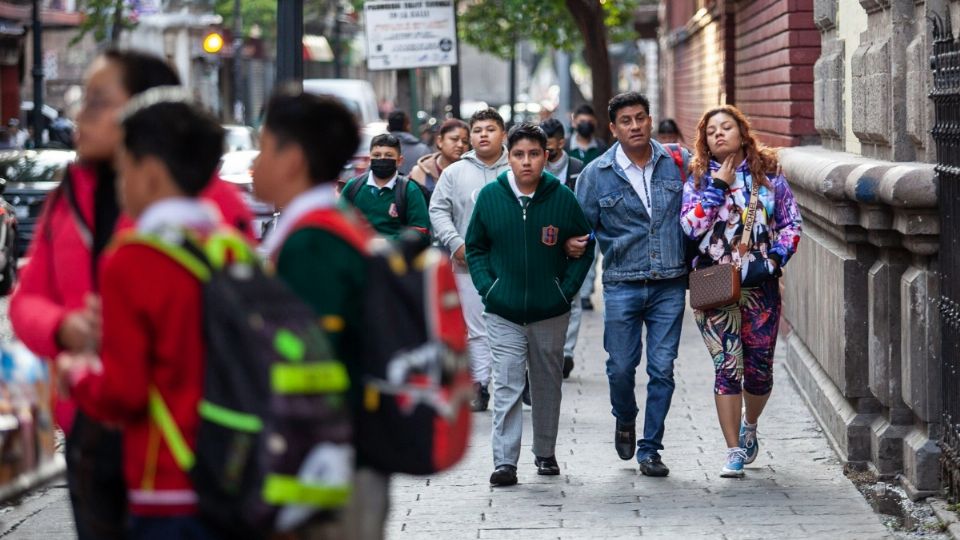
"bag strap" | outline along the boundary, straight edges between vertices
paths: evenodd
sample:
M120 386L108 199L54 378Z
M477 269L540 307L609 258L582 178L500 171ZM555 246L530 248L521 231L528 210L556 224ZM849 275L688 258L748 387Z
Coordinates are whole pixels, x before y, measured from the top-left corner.
M744 225L744 231L741 235L741 240L738 246L738 250L741 257L748 251L751 243L753 226L755 222L756 214L759 207L759 181L756 179L752 179L752 184L748 206L748 211L747 220Z
M361 189L366 183L369 173L366 173L353 179L349 187L345 192L344 195L351 204L355 204L355 200Z
M368 242L373 236L362 220L358 219L354 220L350 216L356 216L357 210L351 209L349 214L343 210L331 208L329 209L321 209L310 212L301 218L292 228L289 236L304 228L314 228L324 230L341 239L362 254L368 255Z
M409 182L408 178L402 175L398 175L394 191L394 203L402 226L408 224L407 207L407 191Z
M684 167L684 163L682 151L678 144L668 144L664 146L665 148L671 156L678 168L683 182L686 182L686 172Z

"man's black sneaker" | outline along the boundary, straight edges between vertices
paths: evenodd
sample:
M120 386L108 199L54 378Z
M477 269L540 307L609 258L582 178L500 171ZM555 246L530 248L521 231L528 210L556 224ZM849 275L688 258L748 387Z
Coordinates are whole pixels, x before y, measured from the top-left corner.
M471 403L472 412L482 412L487 410L489 405L490 395L486 385L482 385L479 383L474 383L475 396Z
M552 456L547 458L535 457L535 464L538 469L538 475L546 475L551 476L560 474L560 470L559 465L555 457Z
M660 455L652 455L641 460L639 464L641 473L644 475L654 477L665 477L669 475L669 470L667 466L662 463Z
M583 310L590 311L594 310L594 306L591 299L588 297L584 297L581 301L581 305Z
M493 486L511 486L517 484L517 480L516 467L508 465L501 465L495 469L490 478L490 484Z
M529 373L527 373L524 388L521 397L523 405L532 406L532 400L530 392Z
M623 425L617 420L615 434L615 448L621 460L631 460L635 455L637 442L636 438L635 425Z
M568 379L574 367L574 361L573 357L569 356L565 356L563 364L563 378Z

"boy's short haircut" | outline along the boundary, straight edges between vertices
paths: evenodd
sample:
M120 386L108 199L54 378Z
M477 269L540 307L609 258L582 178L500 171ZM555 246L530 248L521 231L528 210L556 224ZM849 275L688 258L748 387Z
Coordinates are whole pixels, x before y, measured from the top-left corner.
M308 171L311 181L316 184L335 181L345 165L356 152L361 142L357 122L352 113L335 98L306 93L296 87L287 87L279 90L271 97L266 108L264 128L276 137L280 146L295 144L301 148L308 165Z
M161 161L167 168L178 188L190 196L196 196L208 186L223 152L224 130L217 119L196 105L185 101L161 101L135 110L124 117L122 125L124 129L123 143L126 151L138 160L151 156Z
M565 130L563 124L558 119L550 118L541 123L540 127L544 132L548 138L558 138L562 139L565 138Z
M377 146L395 148L399 153L402 152L401 142L397 137L388 133L386 134L381 134L372 138L370 145L370 150L372 151L374 147L379 147Z
M396 110L388 113L388 131L392 132L399 131L405 131L408 120L407 114L401 110Z
M470 120L469 125L471 130L476 123L480 121L490 120L495 122L499 126L501 130L505 130L505 124L503 119L497 110L489 106L488 108L480 110L473 114Z
M524 139L531 140L538 143L542 149L546 150L547 136L541 128L531 123L521 123L512 128L508 135L507 142L508 150L511 150L517 142Z
M622 93L615 96L609 101L608 110L609 119L611 123L616 123L616 117L618 112L624 108L639 105L643 107L646 114L649 115L650 107L649 100L643 95L638 92L631 91Z
M588 104L582 104L576 108L574 113L574 117L582 115L587 115L596 117L594 109Z

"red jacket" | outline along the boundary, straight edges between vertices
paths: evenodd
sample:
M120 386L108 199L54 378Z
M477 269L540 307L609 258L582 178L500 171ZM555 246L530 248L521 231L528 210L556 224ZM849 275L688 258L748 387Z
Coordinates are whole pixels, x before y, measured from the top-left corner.
M187 475L176 463L158 428L148 415L148 390L151 385L157 389L190 448L194 448L199 420L197 406L202 394L206 347L203 334L201 285L195 276L168 256L150 247L133 244L121 245L105 254L100 277L104 335L101 350L102 372L73 373L72 395L85 413L98 420L123 424L123 465L131 514L145 516L189 515L196 512L196 496Z
M85 295L92 291L91 247L85 242L66 199L61 196L45 209L28 252L29 262L22 270L10 301L9 313L14 332L25 345L41 357L53 358L62 351L56 341L57 330L68 313L83 307ZM219 207L225 223L235 226L251 238L251 215L234 186L216 178L202 195ZM73 164L70 169L70 179L82 217L88 225L93 223L96 179L93 169ZM70 400L58 399L53 410L57 423L69 434L76 408ZM121 217L117 225L117 231L133 226L129 218Z

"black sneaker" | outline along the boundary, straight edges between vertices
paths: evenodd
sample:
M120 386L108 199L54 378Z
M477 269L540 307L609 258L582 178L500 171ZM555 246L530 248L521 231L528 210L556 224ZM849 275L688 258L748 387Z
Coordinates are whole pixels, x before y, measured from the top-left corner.
M594 310L594 306L591 299L588 297L584 297L581 301L582 309L586 311L592 311Z
M529 373L527 373L525 383L524 389L523 389L521 398L523 404L528 406L532 406L532 401L530 392Z
M668 468L661 460L661 456L654 454L640 461L639 465L641 473L646 476L657 477L666 477L670 473Z
M635 455L637 442L636 438L635 425L624 425L617 421L615 431L615 448L621 460L631 460Z
M517 484L517 480L516 467L508 465L501 465L495 469L490 478L490 484L493 486L503 487Z
M489 405L490 395L486 385L482 385L479 383L474 383L475 398L471 403L472 412L482 412L487 410Z
M538 469L537 475L551 476L560 474L560 470L559 465L555 457L553 456L545 458L535 457L535 464Z
M574 367L574 359L570 356L565 356L563 364L563 378L568 379Z

